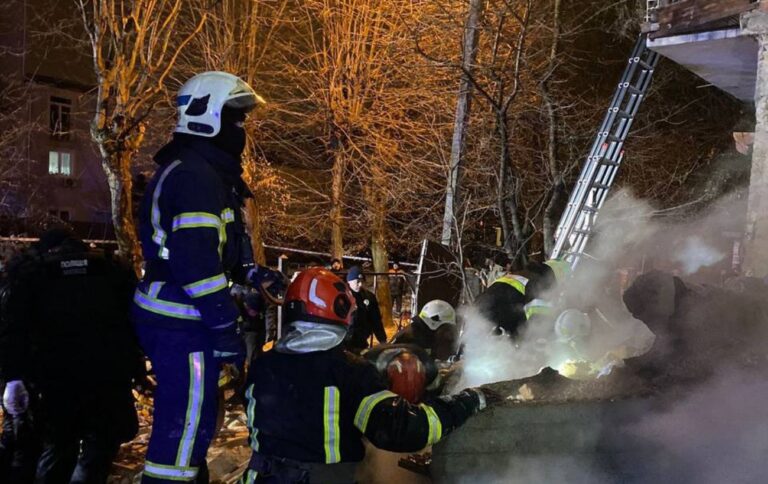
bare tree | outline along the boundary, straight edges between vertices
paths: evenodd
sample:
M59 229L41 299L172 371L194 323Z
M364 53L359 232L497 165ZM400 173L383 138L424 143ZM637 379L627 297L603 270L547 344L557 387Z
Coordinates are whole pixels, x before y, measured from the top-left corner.
M92 51L97 88L95 113L91 127L91 134L101 153L103 166L109 185L112 203L112 219L121 252L136 263L140 254L132 211L132 176L131 169L136 154L143 143L146 130L146 120L161 98L165 82L181 52L202 28L207 15L203 11L190 30L182 29L182 16L190 14L182 0L74 0L82 19Z

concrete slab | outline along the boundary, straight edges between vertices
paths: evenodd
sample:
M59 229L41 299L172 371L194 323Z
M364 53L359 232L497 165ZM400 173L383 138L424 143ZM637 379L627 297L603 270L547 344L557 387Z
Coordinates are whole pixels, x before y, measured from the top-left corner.
M729 29L668 37L648 41L648 47L669 59L685 67L713 85L729 93L741 101L754 103L758 53L758 43L755 37L738 28Z

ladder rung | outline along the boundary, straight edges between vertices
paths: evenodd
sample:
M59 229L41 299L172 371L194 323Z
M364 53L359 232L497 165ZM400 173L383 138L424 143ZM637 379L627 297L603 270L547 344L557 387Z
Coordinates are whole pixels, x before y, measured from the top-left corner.
M572 232L573 234L584 235L590 235L592 231L580 229L573 229Z
M625 119L632 119L633 116L625 111L621 110L616 110L615 112L617 117Z
M627 92L634 95L642 95L643 93L643 91L634 86L630 85L626 87Z
M622 142L625 140L622 138L612 134L608 134L605 139L609 142L614 142L619 143L617 142Z
M603 158L598 162L601 164L607 166L619 166L621 162L611 160L607 158Z
M609 189L610 187L610 185L603 184L598 182L595 182L591 184L592 189L593 188L602 189Z
M638 62L638 63L643 69L651 71L654 70L654 66L653 66L644 60L642 59L641 58Z
M597 213L598 211L596 208L589 205L585 205L582 207L582 211L592 214Z

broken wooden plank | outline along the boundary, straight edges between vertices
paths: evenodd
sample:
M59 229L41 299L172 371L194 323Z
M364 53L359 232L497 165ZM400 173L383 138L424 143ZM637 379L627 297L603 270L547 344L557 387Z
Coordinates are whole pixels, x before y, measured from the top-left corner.
M658 8L658 20L659 30L652 34L650 38L656 38L698 31L705 29L711 24L725 20L751 10L759 6L761 2L754 0L685 0L665 7Z

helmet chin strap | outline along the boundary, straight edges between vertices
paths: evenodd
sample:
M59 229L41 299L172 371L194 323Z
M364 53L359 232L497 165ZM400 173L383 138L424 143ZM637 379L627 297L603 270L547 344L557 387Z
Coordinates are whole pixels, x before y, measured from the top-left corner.
M347 329L342 326L301 321L296 321L291 324L291 331L285 336L279 340L275 348L279 353L305 353L328 350L337 346L343 342L347 334Z

